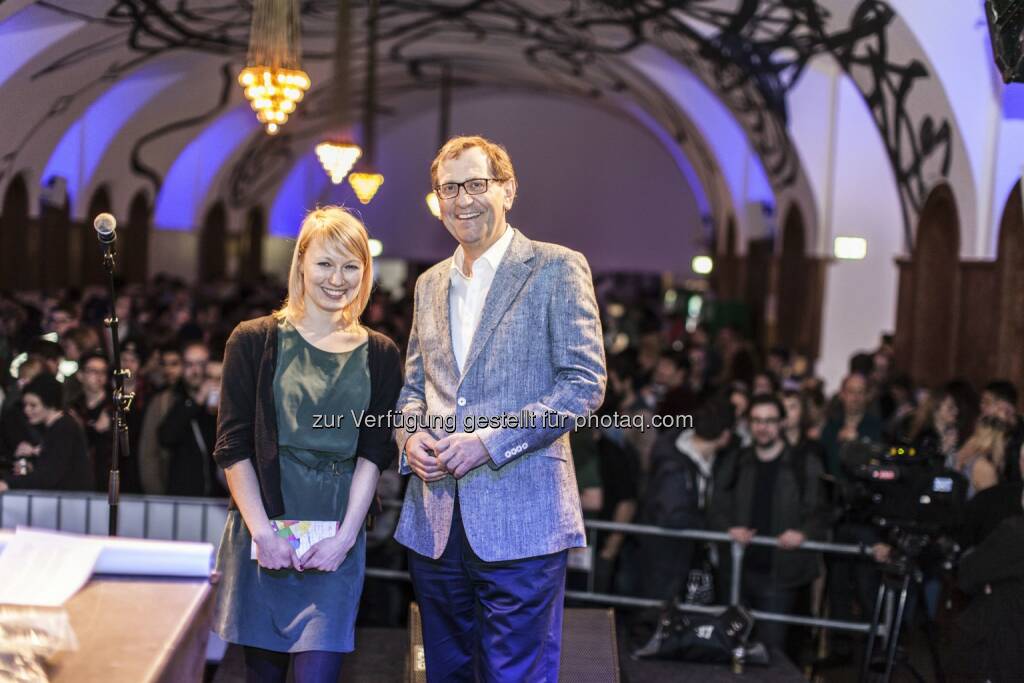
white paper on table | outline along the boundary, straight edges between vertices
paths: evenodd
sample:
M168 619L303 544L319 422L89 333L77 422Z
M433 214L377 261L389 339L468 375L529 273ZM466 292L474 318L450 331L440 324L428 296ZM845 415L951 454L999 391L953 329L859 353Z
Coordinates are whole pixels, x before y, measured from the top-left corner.
M124 575L136 575L193 578L206 578L210 576L213 562L213 547L211 543L150 540L100 536L83 536L68 534L59 534L63 537L86 539L96 543L101 549L94 568L95 574ZM0 531L0 551L15 537L14 533Z
M19 530L9 539L0 555L0 604L60 607L88 581L91 576L102 546L93 539L77 536L24 529Z
M211 543L118 538L103 537L101 541L103 550L96 564L95 573L108 574L203 578L210 577L214 550Z

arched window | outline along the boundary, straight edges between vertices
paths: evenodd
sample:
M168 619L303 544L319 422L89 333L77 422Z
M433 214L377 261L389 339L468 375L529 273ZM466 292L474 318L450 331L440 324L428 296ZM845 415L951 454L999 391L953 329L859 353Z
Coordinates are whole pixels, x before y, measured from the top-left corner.
M151 229L151 210L148 198L144 190L140 190L134 197L131 203L125 229L118 239L118 269L127 282L144 282L148 276L149 240Z
M265 234L265 215L262 207L256 206L251 208L247 215L246 227L240 235L239 252L239 264L238 279L243 282L255 282L262 274L263 242Z
M0 214L0 289L23 289L31 285L30 281L34 279L28 269L38 263L38 259L33 260L29 259L29 231L34 228L29 225L28 208L28 191L23 176L19 174L8 184Z
M205 217L199 237L199 252L198 256L199 266L198 276L201 283L209 283L223 280L226 272L226 247L227 231L226 224L227 218L225 208L222 201L218 201L210 208Z
M933 385L948 380L952 368L955 337L957 294L959 290L959 224L957 207L952 189L943 183L931 191L920 214L913 253L911 340L912 347L910 371L913 381L927 385Z

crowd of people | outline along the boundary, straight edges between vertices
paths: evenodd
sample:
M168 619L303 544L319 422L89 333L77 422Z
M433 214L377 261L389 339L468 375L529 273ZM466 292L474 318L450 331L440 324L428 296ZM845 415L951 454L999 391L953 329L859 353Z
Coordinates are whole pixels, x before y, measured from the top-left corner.
M849 475L842 466L844 445L904 443L963 476L971 502L958 538L963 546L983 548L988 537L1015 538L999 522L1020 515L1024 431L1016 385L997 378L978 388L960 379L936 386L899 373L890 338L883 336L877 349L854 355L836 394L828 395L808 358L782 347L761 352L733 325L713 327L643 303L665 300L641 287L623 287L623 276L597 277L609 380L600 415L641 416L646 426L656 417L692 416L688 426L662 429L614 425L577 430L572 436L573 458L585 517L666 527L718 529L744 545L755 535L776 537L777 547L749 546L742 571L744 603L767 611L828 614L835 619L869 619L879 578L877 564L893 553L883 532L868 522L847 520L837 493ZM185 496L227 496L225 477L210 455L215 441L223 351L228 334L238 321L266 314L280 303L284 289L273 283L192 287L161 275L146 284L123 286L114 306L121 331L125 389L135 394L127 420L130 448L120 467L123 492ZM115 418L107 299L102 288L0 295L0 391L0 488L106 491ZM723 601L730 554L709 544L609 533L595 536L587 579L594 591L661 599ZM404 349L411 321L411 296L396 298L377 290L362 317L368 327L385 332ZM873 548L874 558L841 561L798 550L807 539L866 544ZM795 655L806 648L805 631L762 623L758 637ZM972 576L970 589L991 597L992 581ZM849 653L849 643L835 637L832 651L841 657ZM924 595L925 612L935 616L937 596ZM380 486L399 487L397 478L382 477Z
M284 297L283 287L267 282L246 286L193 288L174 278L159 276L143 285L122 286L116 302L122 366L127 371L124 390L134 395L127 413L128 448L119 464L122 492L180 496L227 496L224 477L210 456L215 440L224 344L237 322L272 311ZM36 292L0 295L0 395L0 480L9 488L106 491L111 461L115 415L111 336L103 321L109 316L108 296L102 287L64 290L55 295ZM367 324L401 340L412 315L402 311L403 304L378 293L365 313ZM53 414L30 409L40 402Z

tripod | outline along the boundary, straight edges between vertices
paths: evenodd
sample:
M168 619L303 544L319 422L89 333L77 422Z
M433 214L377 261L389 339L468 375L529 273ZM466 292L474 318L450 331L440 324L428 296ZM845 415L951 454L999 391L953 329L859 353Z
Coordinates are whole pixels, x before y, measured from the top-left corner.
M923 573L919 565L909 556L904 556L883 566L881 583L878 590L859 680L863 683L868 683L872 668L872 658L885 604L894 598L896 602L895 614L886 632L886 651L882 683L889 683L897 660L898 644L912 582L917 588L918 594L922 596ZM943 680L940 664L938 659L930 628L927 634L929 648L935 659L937 680ZM924 683L928 680L916 670L908 658L900 661L916 680Z

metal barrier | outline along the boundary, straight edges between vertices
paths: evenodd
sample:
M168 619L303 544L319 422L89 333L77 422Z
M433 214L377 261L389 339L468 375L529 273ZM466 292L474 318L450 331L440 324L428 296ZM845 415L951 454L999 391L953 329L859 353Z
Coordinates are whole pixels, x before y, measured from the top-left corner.
M191 498L164 496L148 496L124 494L120 500L120 512L118 522L118 535L123 537L208 542L218 546L227 516L227 498ZM108 530L108 501L105 493L58 491L10 491L0 495L0 528L12 528L21 525L85 534L106 535Z
M190 498L127 494L121 496L118 535L126 537L209 542L218 547L227 514L227 498ZM107 496L101 493L52 491L9 491L0 495L0 528L11 528L22 525L88 534L107 535ZM731 539L727 533L703 530L686 530L585 519L585 526L592 531L656 536L666 538L728 543L731 548L730 604L740 604L740 583L745 547ZM753 610L754 619L864 633L870 632L871 624L799 616ZM574 600L637 608L661 608L666 604L658 600L598 593L589 591L566 591L566 596ZM815 552L857 556L870 556L870 548L861 545L841 544L808 541L790 552ZM366 575L371 578L410 581L409 572L367 566ZM680 610L717 615L727 607L678 604ZM775 547L778 543L774 537L754 536L750 544ZM402 501L388 500L383 505L400 509ZM884 635L891 616L879 628L879 635Z

